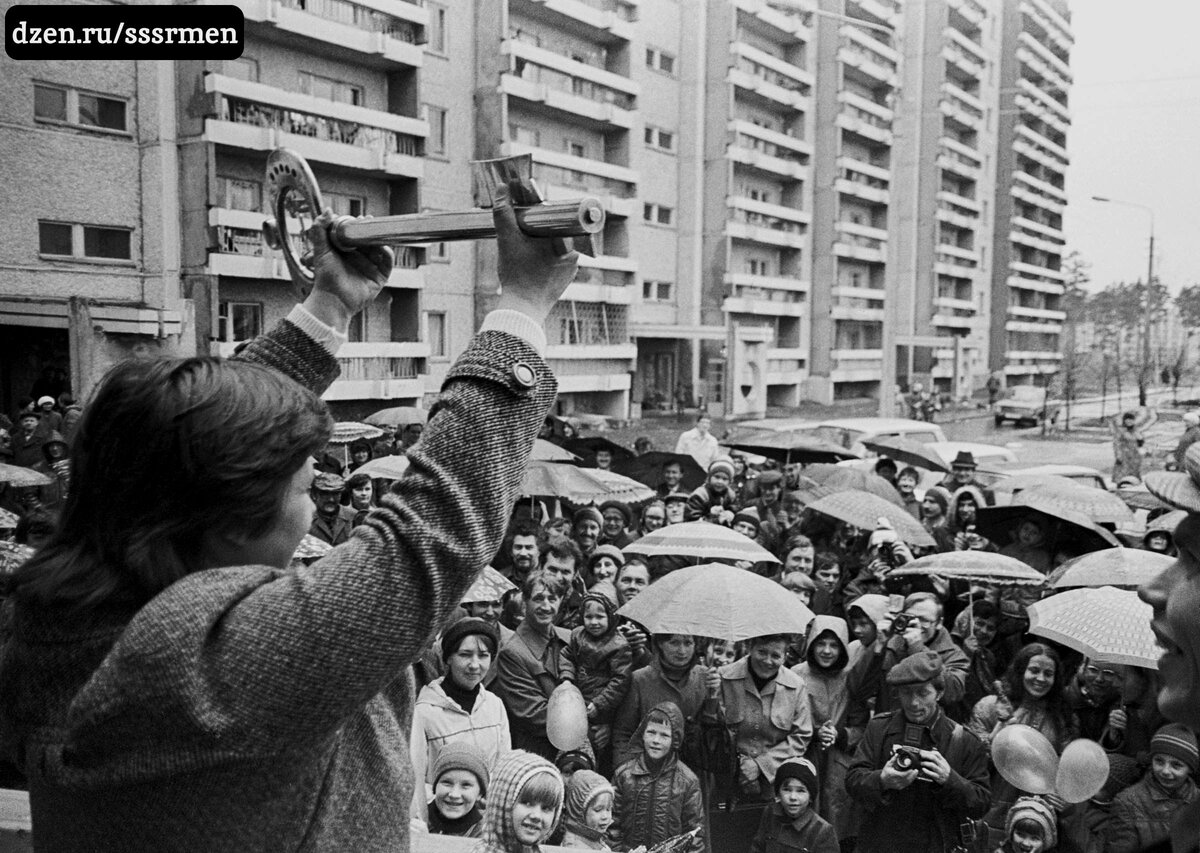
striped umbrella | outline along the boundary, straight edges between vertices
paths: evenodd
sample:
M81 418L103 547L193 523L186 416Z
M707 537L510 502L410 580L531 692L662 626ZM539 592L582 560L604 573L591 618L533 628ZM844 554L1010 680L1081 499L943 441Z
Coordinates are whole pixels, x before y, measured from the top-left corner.
M19 488L38 487L48 485L53 482L50 477L30 468L0 462L0 483L8 483L11 488Z
M348 444L359 439L373 440L383 435L383 431L379 428L368 424L353 422L336 422L330 440L330 444Z
M913 546L933 547L937 543L925 529L908 511L877 495L851 488L817 500L809 505L807 509L824 514L865 530L875 529L880 517L886 518L903 541ZM828 479L823 485L830 486Z
M934 554L923 557L901 566L889 572L889 577L918 575L937 575L944 578L964 580L993 585L1042 586L1046 581L1046 577L1035 569L1023 562L994 552L968 550Z
M709 560L724 560L779 563L779 559L753 540L738 532L718 524L704 521L695 521L669 525L647 534L624 548L622 553L646 556L675 556Z
M1011 506L1032 506L1053 513L1057 510L1084 515L1097 524L1116 524L1134 520L1133 512L1119 497L1102 489L1078 485L1064 479L1065 483L1043 482L1018 491L1012 498Z
M1050 586L1055 589L1078 587L1104 587L1135 588L1155 578L1174 563L1173 558L1151 551L1120 547L1091 552L1063 563L1049 577Z
M1084 654L1102 661L1157 670L1161 653L1151 628L1153 608L1140 600L1135 592L1108 587L1075 589L1053 595L1029 606L1028 611L1030 622L1029 633L1059 642Z
M462 598L462 602L485 602L500 601L506 592L518 588L502 574L491 566L486 566L472 585Z
M560 497L579 504L617 500L629 503L648 500L656 494L649 487L614 472L581 468L574 466L541 461L530 461L520 490L523 496Z

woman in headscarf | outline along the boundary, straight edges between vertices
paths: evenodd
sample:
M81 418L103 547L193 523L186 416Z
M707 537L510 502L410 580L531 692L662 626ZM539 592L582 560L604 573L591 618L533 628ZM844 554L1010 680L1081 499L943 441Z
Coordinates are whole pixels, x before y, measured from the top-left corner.
M504 755L492 769L481 840L473 847L473 853L539 853L541 843L545 841L558 824L564 798L564 785L560 772L549 761L535 754L515 749Z

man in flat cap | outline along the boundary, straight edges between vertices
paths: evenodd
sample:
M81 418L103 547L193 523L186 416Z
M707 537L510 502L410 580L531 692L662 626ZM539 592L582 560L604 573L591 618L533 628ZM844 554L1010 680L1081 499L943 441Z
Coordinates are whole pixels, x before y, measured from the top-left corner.
M898 710L876 715L869 721L847 772L846 789L863 811L857 846L858 853L949 853L959 847L973 848L973 820L982 817L990 802L987 749L975 735L946 716L939 703L945 688L942 659L934 652L926 651L905 658L888 672L887 684L896 691Z
M348 507L342 507L340 500L346 484L345 479L339 475L326 472L316 474L311 489L311 494L316 510L310 529L310 534L334 546L338 545L348 540L353 523L353 511Z

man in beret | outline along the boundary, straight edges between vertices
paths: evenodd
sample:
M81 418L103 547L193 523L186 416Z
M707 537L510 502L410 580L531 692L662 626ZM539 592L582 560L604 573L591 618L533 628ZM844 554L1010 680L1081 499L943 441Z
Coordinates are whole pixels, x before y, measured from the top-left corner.
M310 492L316 509L309 533L317 538L335 546L348 540L352 529L354 512L348 507L343 507L340 501L346 482L344 478L336 474L321 472L315 476Z
M756 512L761 523L760 533L764 546L773 551L781 544L783 530L788 526L787 516L782 507L783 479L782 473L776 470L767 470L760 473L755 480L757 497L752 505Z
M924 853L950 851L960 844L971 849L970 821L982 817L991 801L987 750L977 737L947 717L939 704L946 688L942 660L935 652L926 651L907 657L888 672L886 682L897 694L899 709L871 718L847 771L846 789L863 811L857 846L858 853Z

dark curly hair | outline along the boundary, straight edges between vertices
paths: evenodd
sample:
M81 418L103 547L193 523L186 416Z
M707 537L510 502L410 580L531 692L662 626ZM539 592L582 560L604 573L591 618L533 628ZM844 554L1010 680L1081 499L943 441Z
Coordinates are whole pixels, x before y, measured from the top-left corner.
M1059 653L1049 645L1035 642L1023 646L1013 660L1001 680L1002 691L1016 710L1026 700L1043 702L1048 714L1057 727L1061 739L1072 727L1072 715L1065 693L1067 674ZM1038 656L1045 656L1055 663L1055 674L1053 683L1045 698L1041 700L1035 700L1027 694L1024 684L1024 674L1031 660Z

